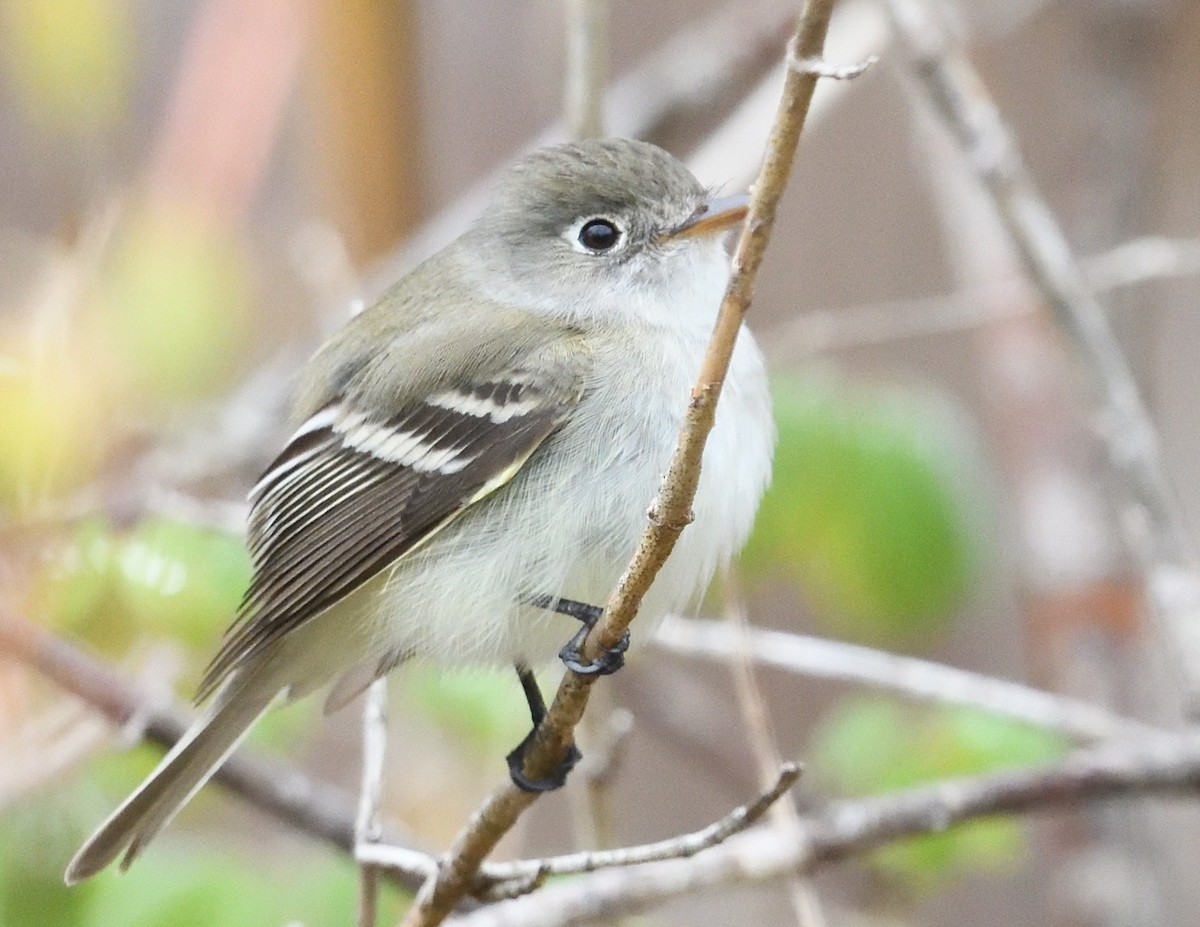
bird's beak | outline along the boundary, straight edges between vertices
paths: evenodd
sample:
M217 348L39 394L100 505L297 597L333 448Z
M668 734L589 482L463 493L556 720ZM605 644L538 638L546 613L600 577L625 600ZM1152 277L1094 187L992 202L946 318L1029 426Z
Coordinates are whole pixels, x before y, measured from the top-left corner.
M749 194L741 194L733 196L711 199L701 204L685 222L670 232L666 237L672 239L709 236L726 230L743 221L748 212Z

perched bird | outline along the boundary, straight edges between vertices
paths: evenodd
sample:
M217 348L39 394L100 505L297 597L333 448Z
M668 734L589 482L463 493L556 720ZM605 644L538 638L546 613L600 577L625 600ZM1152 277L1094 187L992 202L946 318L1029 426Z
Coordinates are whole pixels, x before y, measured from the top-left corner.
M332 682L326 709L343 706L377 677L413 659L444 665L509 663L516 666L537 722L542 701L529 667L552 657L576 628L568 616L594 621L638 542L677 434L730 270L723 233L745 217L746 197L714 200L678 160L650 143L606 138L549 148L522 158L506 172L490 205L460 238L404 277L321 347L299 375L292 437L252 490L248 537L254 575L241 607L200 685L203 713L145 781L82 847L65 872L69 884L90 876L122 854L124 868L208 779L272 701L298 699ZM742 545L769 477L774 435L763 359L747 332L739 338L703 463L693 520L644 601L638 627L697 601L713 574ZM563 658L582 671L608 672L620 663L619 652L588 666L568 647ZM524 781L519 750L509 757L514 780L525 789L553 788L562 780Z

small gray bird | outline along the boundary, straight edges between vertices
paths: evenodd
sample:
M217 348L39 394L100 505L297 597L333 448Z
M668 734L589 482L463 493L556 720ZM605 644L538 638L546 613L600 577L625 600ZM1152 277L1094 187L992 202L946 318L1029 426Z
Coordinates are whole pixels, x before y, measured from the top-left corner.
M326 710L343 706L379 676L408 661L516 665L537 724L543 707L529 667L552 657L575 628L567 615L594 622L634 550L672 449L729 272L722 233L745 217L746 197L715 201L679 161L654 145L619 138L552 147L524 157L507 171L491 204L463 236L403 278L322 346L301 372L291 440L252 489L248 539L254 570L249 590L200 686L201 716L144 782L82 847L65 872L68 884L90 877L122 854L124 868L206 781L273 701L297 699L332 682ZM769 477L774 435L763 359L747 332L739 339L703 464L693 521L643 603L638 628L696 602L712 576L743 544ZM620 652L586 666L569 646L563 659L581 671L607 672L620 665ZM524 781L520 748L508 758L515 782L526 789L553 788L562 780Z

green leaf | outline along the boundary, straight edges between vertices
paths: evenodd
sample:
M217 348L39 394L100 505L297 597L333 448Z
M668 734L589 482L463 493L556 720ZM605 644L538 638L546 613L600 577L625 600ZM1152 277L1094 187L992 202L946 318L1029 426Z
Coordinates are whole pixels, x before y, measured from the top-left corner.
M13 344L6 340L0 346L14 368L0 377L0 508L18 511L89 481L102 458L106 442L103 402L104 383L97 384L95 358L73 345L57 344L47 357L39 357L24 344Z
M94 789L84 788L35 799L0 813L0 924L24 927L108 927L118 924L128 927L211 927L257 927L264 924L302 923L308 927L334 927L354 922L357 873L352 861L330 851L301 844L291 847L281 841L282 854L276 856L242 832L202 831L174 826L158 839L126 874L111 869L80 885L67 888L62 881L63 867L91 828L111 805L92 801ZM380 923L395 923L404 898L385 883L381 894Z
M69 540L53 552L38 577L36 612L49 626L78 635L87 635L115 587L116 573L114 553L120 543L103 518L90 516L76 525Z
M941 629L970 587L977 561L978 512L965 489L971 467L969 435L941 404L915 395L852 394L812 382L784 381L775 388L775 410L779 433L773 483L761 506L755 531L742 558L742 570L752 581L782 576L798 584L832 632L878 641L904 638Z
M153 516L139 524L120 544L115 553L120 596L131 617L139 628L179 639L206 655L213 649L222 629L231 621L252 573L249 558L241 539L222 532Z
M405 671L397 678L410 703L423 712L439 727L450 731L480 751L494 753L498 746L511 745L520 739L528 728L528 711L520 686L511 671L495 671L477 668L458 670L441 670L426 666L405 667Z
M1050 761L1066 751L1066 741L1046 731L972 709L900 705L880 698L851 698L840 703L815 732L810 757L814 777L842 795L868 795L910 788L929 782ZM971 871L1005 869L1025 851L1024 836L1016 820L993 818L961 824L943 833L924 836L886 847L871 857L872 865L899 885L921 892L934 890L949 880Z
M240 245L231 231L198 214L179 207L142 212L132 219L119 243L106 279L107 303L100 318L113 365L111 378L124 382L131 397L144 401L168 402L175 398L201 396L233 378L248 343L249 272Z
M123 114L130 84L133 38L129 5L108 0L18 0L0 5L0 36L4 37L1 59L31 117L36 122L68 135L80 135L112 126Z

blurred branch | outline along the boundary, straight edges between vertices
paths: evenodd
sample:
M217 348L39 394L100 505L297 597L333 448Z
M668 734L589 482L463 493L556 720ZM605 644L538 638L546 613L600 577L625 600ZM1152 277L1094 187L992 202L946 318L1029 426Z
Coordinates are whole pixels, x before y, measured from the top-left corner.
M916 658L908 657L849 643L784 632L747 628L743 632L719 622L670 617L661 625L653 643L677 655L726 661L741 648L758 664L818 678L869 685L921 700L961 705L1042 727L1085 741L1124 737L1173 737L1171 733L1117 715L1091 703L1034 689L1028 686Z
M1200 275L1200 240L1171 238L1162 236L1146 236L1130 240L1099 255L1081 259L1081 269L1085 279L1094 294L1153 280Z
M578 730L584 756L573 774L582 780L583 788L572 790L569 796L575 821L577 845L606 850L616 845L614 801L612 786L623 761L629 737L633 730L633 714L612 704L610 688L594 692L590 711L584 716Z
M1078 264L1055 217L1037 191L1014 140L980 78L967 59L952 48L928 9L918 0L888 0L896 31L910 48L912 74L992 200L1029 275L1044 297L1084 368L1102 421L1101 435L1123 495L1123 528L1143 573L1147 599L1170 646L1189 713L1200 712L1200 583L1195 558L1160 456L1158 436L1144 406L1134 378L1100 304L1089 291Z
M363 850L379 842L382 831L379 813L387 743L387 722L386 718L387 690L386 677L381 677L372 683L364 700L362 730L363 747L362 774L358 812L355 825L355 857L360 869L360 889L358 919L358 927L374 927L377 919L378 885L378 868L363 858Z
M111 732L108 725L91 713L83 713L77 704L63 705L38 717L24 717L19 721L15 730L6 733L11 745L15 740L15 749L10 746L0 770L0 810L11 806L23 798L28 792L59 780L83 758L91 755L99 745L109 737Z
M190 33L162 131L155 146L149 173L150 196L173 201L179 198L228 220L241 216L266 166L303 51L314 0L265 0L249 5L236 0L212 0L200 5L198 20Z
M775 330L766 342L772 358L786 361L825 351L894 342L903 339L963 330L1035 312L1037 308L1021 297L1029 285L1022 279L1001 279L983 286L974 286L944 295L806 312ZM1101 254L1081 259L1080 266L1087 284L1093 295L1152 281L1200 275L1200 240L1150 236L1134 239Z
M608 64L608 34L609 0L565 0L566 16L566 65L564 85L564 110L568 136L574 140L601 137L604 133L604 88Z
M1191 792L1200 787L1200 737L1185 735L1080 749L1057 764L946 781L882 796L836 802L821 813L805 818L799 827L772 827L757 829L690 859L655 862L617 872L597 872L546 888L536 894L494 905L455 921L457 927L561 927L640 912L669 900L713 888L772 880L793 874L812 872L824 865L867 852L903 838L941 832L955 823L996 814L1024 812L1085 801L1157 792Z
M186 713L161 704L129 684L122 675L67 642L4 610L0 610L0 653L29 666L121 726L135 725L142 739L169 749L187 729L190 719ZM247 757L244 750L237 750L215 773L212 780L266 813L308 835L351 855L355 846L355 810L353 800L335 788L312 780L295 768L275 762L269 764ZM427 865L391 870L397 883L415 891L434 864L422 853ZM388 842L405 843L403 835L388 834Z
M613 648L627 630L645 594L691 518L691 506L699 478L701 454L715 418L716 405L742 321L750 305L755 279L764 255L818 77L811 69L789 67L762 167L732 261L732 273L692 394L680 436L639 545L606 606L602 617L583 643L583 660L594 660L600 650ZM439 866L438 876L423 887L404 922L409 927L431 927L441 922L468 891L484 859L537 796L507 783L495 791L472 817ZM523 773L532 779L543 778L561 763L572 743L574 729L586 707L594 678L567 670L545 718L526 749ZM820 59L834 0L808 0L788 52L797 61Z
M750 654L749 635L751 630L733 569L727 571L722 584L726 596L724 625L737 637L737 645L731 650L728 660L743 721L762 779L766 780L781 760L778 742ZM810 879L797 873L786 880L790 901L799 927L825 927L826 918L815 887ZM770 810L771 820L781 826L798 827L799 815L793 801L775 803Z

